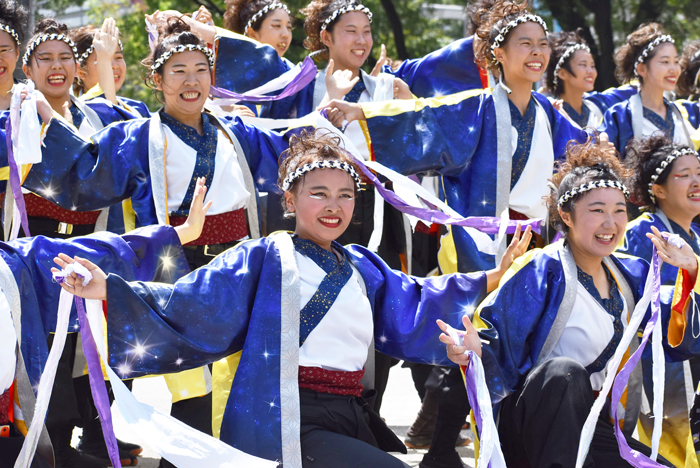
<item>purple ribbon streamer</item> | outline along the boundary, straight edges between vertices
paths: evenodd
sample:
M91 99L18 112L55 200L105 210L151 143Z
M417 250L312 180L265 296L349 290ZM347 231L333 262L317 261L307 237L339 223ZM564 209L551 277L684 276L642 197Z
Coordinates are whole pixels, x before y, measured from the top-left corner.
M618 405L629 380L631 373L637 364L657 322L661 317L660 298L660 260L654 246L652 256L652 287L651 316L645 328L640 345L624 365L616 377L613 386L611 398L611 415L615 424L615 433L621 456L634 467L641 468L659 468L663 466L636 450L630 448L618 422Z
M262 102L267 102L280 100L293 95L297 93L311 83L315 78L317 73L317 69L311 58L307 56L302 62L300 71L283 90L280 94L274 95L260 95L254 94L238 93L211 85L210 93L213 97L225 99L236 99L240 101L253 102L257 103Z
M31 236L28 226L28 220L25 202L21 189L19 172L15 158L12 145L12 130L11 119L8 115L5 128L6 132L6 141L8 154L9 178L10 185L18 210L19 210L21 223L26 237L31 237Z
M83 352L88 364L88 371L92 395L99 415L102 429L110 459L114 468L122 468L117 443L116 437L113 430L113 425L111 411L105 383L96 346L85 311L83 299L75 295L75 301L81 332Z
M477 393L477 378L473 363L473 358L471 357L464 371L468 399L478 428L480 431L482 427L481 410L478 402ZM488 410L493 411L490 407ZM472 355L473 351L469 353Z

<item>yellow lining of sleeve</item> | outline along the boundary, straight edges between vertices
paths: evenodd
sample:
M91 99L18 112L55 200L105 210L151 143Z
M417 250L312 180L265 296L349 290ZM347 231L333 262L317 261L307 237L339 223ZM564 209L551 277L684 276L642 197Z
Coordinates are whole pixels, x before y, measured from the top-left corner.
M98 82L98 84L97 84L81 96L80 99L83 101L87 101L98 97L104 94L104 92Z
M435 108L457 104L465 100L478 96L485 93L490 94L490 89L477 89L463 91L455 94L434 98L422 98L413 100L407 99L403 100L399 99L384 101L374 102L362 104L362 106L366 119L383 116L388 117L397 115L408 112L418 112L427 107Z

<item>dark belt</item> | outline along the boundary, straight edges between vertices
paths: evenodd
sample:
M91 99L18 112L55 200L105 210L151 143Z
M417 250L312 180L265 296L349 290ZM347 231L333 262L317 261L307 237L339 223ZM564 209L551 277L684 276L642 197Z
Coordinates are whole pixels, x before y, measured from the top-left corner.
M49 218L28 216L29 229L33 236L40 235L48 235L54 233L70 236L79 236L88 235L94 232L95 224L75 225L55 220Z
M204 245L191 246L189 245L183 245L184 249L205 255L213 257L217 256L232 247L238 244L240 240L232 242L220 244Z

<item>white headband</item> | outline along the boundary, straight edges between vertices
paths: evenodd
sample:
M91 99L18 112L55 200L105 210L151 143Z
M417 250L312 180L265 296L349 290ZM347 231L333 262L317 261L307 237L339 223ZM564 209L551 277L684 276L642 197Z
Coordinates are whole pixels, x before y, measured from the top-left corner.
M154 72L164 64L172 55L180 53L187 51L200 51L204 53L207 57L210 67L213 67L214 63L214 56L211 50L203 46L199 45L191 44L185 45L179 45L170 49L162 54L158 59L154 61L153 65L151 66L151 70Z
M90 55L94 52L94 45L91 44L89 48L76 60L81 64L86 60L88 59ZM121 40L118 40L119 43L119 47L120 51L123 51L123 46Z
M19 38L19 37L15 30L7 25L0 23L0 30L4 31L11 35L18 46L21 44Z
M315 161L312 163L306 164L287 176L284 180L282 186L283 191L287 191L295 181L308 172L318 169L326 168L331 169L339 169L344 171L351 175L354 180L358 190L361 188L361 180L354 168L346 162L342 162L335 160L325 160L323 161Z
M259 11L253 15L247 23L243 33L245 35L247 35L247 30L253 26L256 22L266 14L271 11L275 9L281 9L288 13L291 17L291 12L285 4L281 3L275 1L275 2L267 5Z
M549 32L545 21L539 16L527 13L511 21L502 28L499 32L490 48L493 59L497 62L494 50L501 46L510 30L526 22L534 22L541 25L546 33Z
M28 45L25 53L23 57L23 64L28 66L30 56L39 45L47 41L53 41L51 40L61 41L65 42L72 50L74 57L76 57L76 61L78 55L76 46L74 42L68 36L64 34L44 34L37 37Z
M557 63L554 70L553 77L553 84L556 89L558 82L558 73L563 66L567 59L573 55L576 51L580 50L584 50L590 54L590 48L586 44L578 43L569 47L560 58Z
M669 166L678 158L685 155L695 155L700 161L700 156L693 150L689 148L683 148L674 151L669 155L668 155L664 161L656 168L655 173L651 177L650 181L648 185L648 192L653 203L656 203L656 199L653 193L652 187L656 182L661 175L666 169Z
M333 14L325 20L321 26L321 31L327 30L327 27L341 15L348 12L356 11L360 11L366 14L368 18L370 23L372 22L372 13L370 9L361 4L356 4L343 7L333 12Z
M658 46L662 43L669 42L675 44L675 40L669 35L661 35L651 42L650 42L637 59L635 63L633 71L635 76L639 76L637 69L638 66L643 63L651 52Z
M564 193L559 199L557 205L560 208L571 199L578 195L597 188L615 188L622 191L626 199L629 197L629 191L627 187L619 181L607 180L599 180L597 181L592 181L574 188Z

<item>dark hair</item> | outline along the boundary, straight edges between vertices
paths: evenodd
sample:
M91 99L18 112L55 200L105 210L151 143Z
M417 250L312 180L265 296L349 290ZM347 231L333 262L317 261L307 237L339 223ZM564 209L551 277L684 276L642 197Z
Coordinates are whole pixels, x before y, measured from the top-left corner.
M245 34L245 27L253 16L267 6L275 2L275 0L226 0L226 10L224 14L224 24L225 28L234 32L241 34ZM274 9L261 17L257 20L251 26L254 31L259 31L263 21Z
M553 190L546 198L546 202L550 217L550 222L553 227L566 235L569 227L563 222L559 213L558 200L565 193L573 188L589 182L601 180L611 180L621 182L629 176L629 170L623 166L618 157L596 143L589 137L586 143L580 144L572 141L568 144L566 159L563 163L557 164L556 172L552 178ZM584 194L578 194L562 205L561 210L565 212L572 212L575 204Z
M659 37L665 34L663 27L658 23L653 22L643 24L633 32L627 36L626 43L619 48L614 57L616 67L615 74L618 80L622 84L627 83L636 78L635 71L635 64L637 60L649 44ZM642 63L646 63L656 55L658 48L654 48ZM643 78L639 76L640 83L643 83Z
M99 29L90 24L70 31L70 36L76 45L78 57L81 57L92 45L95 34ZM88 91L83 87L85 86L77 73L73 85L73 92L77 95L81 92ZM79 67L87 69L87 61L77 63Z
M29 11L21 4L14 0L3 0L0 4L0 22L14 30L18 36L20 44L17 44L19 47L24 40L24 27L27 23L29 19Z
M527 0L520 2L509 0L496 0L490 8L485 7L474 13L483 20L476 33L480 40L477 47L475 59L479 63L485 64L486 68L495 73L501 73L500 64L496 62L491 52L491 46L503 27L511 21L529 12ZM501 46L505 46L508 42L508 36L507 35Z
M700 93L700 85L695 81L700 71L700 40L696 40L687 45L684 49L680 59L680 64L682 71L677 83L677 89L680 96L688 97Z
M468 3L465 9L467 18L466 31L467 37L475 34L480 26L488 16L489 11L493 6L496 0L477 0L477 1Z
M45 18L36 24L34 30L33 34L29 41L29 43L33 42L37 37L44 35L50 34L54 34L68 36L69 34L69 29L66 24L59 23L53 18ZM77 56L74 56L74 60L75 60L77 64Z
M313 57L317 60L329 60L329 55L328 50L321 40L320 35L321 31L321 27L326 19L332 16L333 13L343 7L359 5L361 3L356 0L312 0L307 7L301 10L301 13L305 15L304 28L307 36L304 41L304 45L309 51L313 52L322 51ZM330 33L332 33L336 20L325 29Z
M150 69L154 62L162 55L169 50L179 45L186 45L190 44L194 45L205 46L204 42L195 34L191 31L189 26L180 18L170 17L164 26L159 27L158 32L158 38L155 46L149 55L141 62L145 69L146 75L144 79L146 85L154 91L159 102L162 102L160 94L156 92L156 85L153 79L155 73L162 75L162 69L164 64L154 71Z
M549 43L551 53L545 76L545 87L553 96L558 97L564 92L564 85L563 80L559 79L556 86L554 85L555 69L560 59L570 47L580 44L587 45L586 41L582 38L582 29L580 28L573 32L564 32L554 33L549 35ZM560 69L564 69L574 76L571 66L571 60L575 54L571 54L564 62Z
M654 211L656 206L648 192L650 182L652 177L661 166L662 162L674 151L684 149L692 149L685 145L674 144L673 140L664 135L657 134L640 140L633 140L627 145L625 163L632 173L630 180L631 200L638 205L648 207L650 211ZM655 184L664 184L671 172L672 164L659 174Z
M282 190L284 180L287 176L306 164L325 160L345 162L351 165L357 173L362 174L353 159L343 147L341 138L326 129L316 129L309 131L303 129L299 135L293 135L289 141L289 148L282 153L279 160L278 187ZM294 192L304 178L300 178L291 184L289 191ZM286 200L282 196L282 207L287 214ZM358 189L353 185L356 193Z

